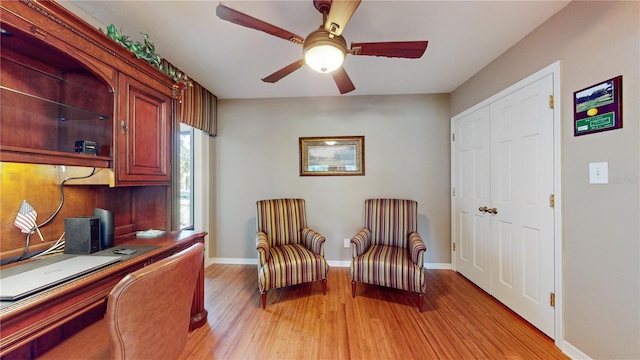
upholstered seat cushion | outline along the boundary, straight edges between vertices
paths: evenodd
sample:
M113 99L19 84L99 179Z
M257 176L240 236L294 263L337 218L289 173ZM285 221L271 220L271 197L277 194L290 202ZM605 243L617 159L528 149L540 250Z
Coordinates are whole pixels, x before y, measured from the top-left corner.
M368 250L362 254L354 258L350 266L350 272L351 278L355 281L422 293L426 291L425 275L421 268L411 260L411 253L406 249L394 246L378 245L370 245Z
M319 255L312 252L300 244L285 244L287 245L274 246L269 248L270 254L269 261L263 266L259 268L258 276L258 280L260 291L314 281L327 278L329 266L325 259Z

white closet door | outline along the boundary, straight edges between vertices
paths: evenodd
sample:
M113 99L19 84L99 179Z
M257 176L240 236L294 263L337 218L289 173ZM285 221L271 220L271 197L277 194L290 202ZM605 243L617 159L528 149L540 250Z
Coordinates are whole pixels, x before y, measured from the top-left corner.
M491 257L490 226L491 216L478 208L489 206L490 199L490 108L486 106L454 122L454 133L456 137L454 143L454 187L456 191L454 199L454 228L452 233L456 247L456 270L490 294L490 273Z
M496 298L549 336L554 338L554 309L550 304L550 294L554 292L554 211L550 204L550 196L553 192L553 111L549 105L549 97L553 92L553 75L541 79L490 104L491 121L491 209L497 209L497 213L491 215L492 262L491 269L491 294Z

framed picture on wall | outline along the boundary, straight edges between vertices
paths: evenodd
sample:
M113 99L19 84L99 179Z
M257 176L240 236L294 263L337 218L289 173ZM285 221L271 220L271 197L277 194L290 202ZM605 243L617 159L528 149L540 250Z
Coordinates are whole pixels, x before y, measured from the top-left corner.
M303 137L299 138L300 163L300 176L333 176L356 175L365 175L364 148L364 136L338 136L334 137Z
M620 128L622 128L622 76L619 76L581 90L574 92L574 136L576 136Z

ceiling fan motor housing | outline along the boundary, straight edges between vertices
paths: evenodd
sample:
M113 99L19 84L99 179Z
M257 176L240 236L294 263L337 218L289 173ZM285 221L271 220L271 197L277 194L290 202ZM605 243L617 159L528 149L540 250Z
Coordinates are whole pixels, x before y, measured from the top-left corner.
M345 39L341 36L333 36L322 27L321 27L308 35L305 39L303 45L303 53L306 63L311 67L320 72L330 72L336 69L323 67L315 68L312 59L310 59L310 52L318 51L320 48L324 48L338 54L341 54L341 58L336 67L339 67L347 53L347 45Z
M321 13L324 14L328 14L330 10L332 1L330 0L313 0L314 7Z

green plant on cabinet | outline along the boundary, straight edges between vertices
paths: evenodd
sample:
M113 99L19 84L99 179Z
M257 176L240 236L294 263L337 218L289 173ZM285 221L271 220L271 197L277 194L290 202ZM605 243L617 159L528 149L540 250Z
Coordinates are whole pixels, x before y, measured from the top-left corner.
M193 86L192 80L185 74L167 62L165 67L161 56L155 52L155 44L149 40L149 36L144 33L140 33L143 37L143 42L135 41L131 40L128 35L124 33L123 29L118 30L112 23L107 28L106 34L112 39L133 53L138 58L146 61L157 69L170 76L178 85L189 86Z

